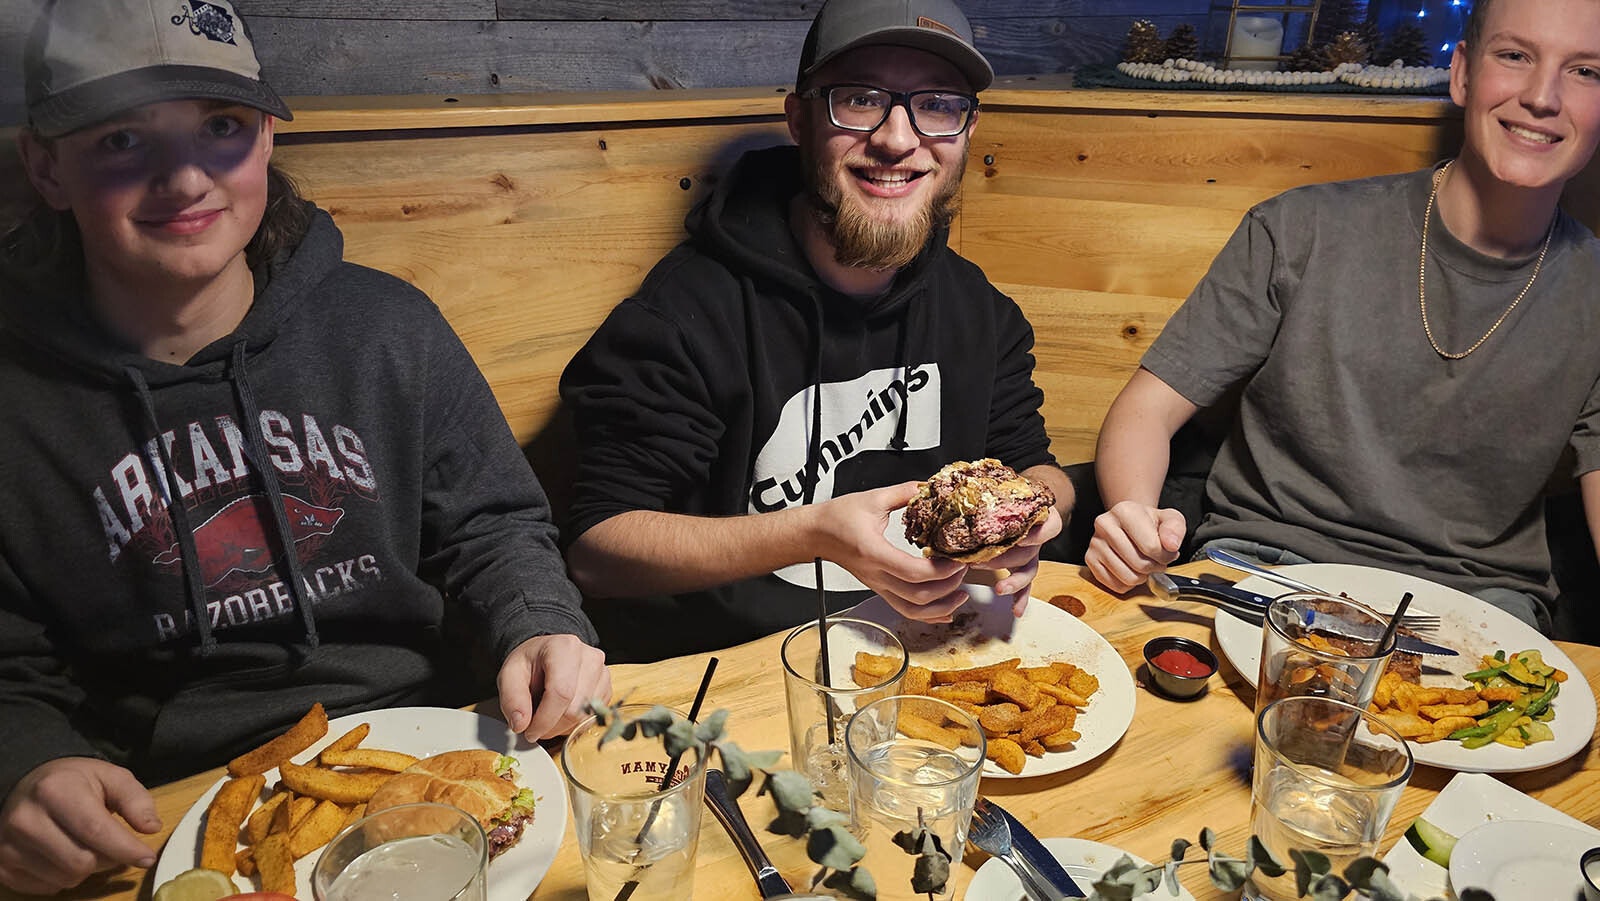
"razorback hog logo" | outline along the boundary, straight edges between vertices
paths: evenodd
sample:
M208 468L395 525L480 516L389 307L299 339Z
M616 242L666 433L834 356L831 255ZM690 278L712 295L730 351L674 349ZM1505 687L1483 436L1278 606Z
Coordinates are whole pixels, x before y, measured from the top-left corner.
M267 498L257 493L229 503L193 531L203 581L208 586L213 586L233 572L254 573L266 572L272 567L274 556L263 524L271 515ZM343 509L319 507L289 495L282 495L292 539L297 543L314 536L331 534L344 514ZM168 550L153 559L156 564L166 566L181 562L181 546L175 542Z

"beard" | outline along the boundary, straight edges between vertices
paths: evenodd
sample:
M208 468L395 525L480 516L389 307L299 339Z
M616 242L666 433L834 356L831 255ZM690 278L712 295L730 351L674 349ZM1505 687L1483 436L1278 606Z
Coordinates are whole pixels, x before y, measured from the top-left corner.
M841 161L837 172L824 171L823 163L810 152L803 151L803 162L811 210L834 246L836 262L848 267L875 270L897 270L910 264L927 244L934 230L948 226L959 211L961 176L966 166L969 147L964 148L951 178L908 219L901 221L884 221L873 216L872 212L858 197L845 195L835 175L852 167L850 163ZM935 171L921 177L935 177Z

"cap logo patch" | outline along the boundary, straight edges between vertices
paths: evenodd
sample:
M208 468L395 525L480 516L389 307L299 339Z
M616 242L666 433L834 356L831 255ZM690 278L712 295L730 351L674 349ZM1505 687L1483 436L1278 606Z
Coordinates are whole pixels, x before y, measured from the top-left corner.
M919 16L917 23L918 27L939 30L950 34L959 37L956 30L945 24L934 19L924 16Z
M188 24L191 33L203 36L210 40L234 45L235 26L234 19L226 8L203 0L190 0L181 13L172 17L172 24L177 25Z

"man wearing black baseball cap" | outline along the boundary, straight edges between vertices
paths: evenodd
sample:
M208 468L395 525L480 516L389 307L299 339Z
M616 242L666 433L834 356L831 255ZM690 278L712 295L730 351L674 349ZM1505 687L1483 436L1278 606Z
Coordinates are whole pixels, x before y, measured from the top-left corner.
M967 565L909 553L888 523L924 479L952 460L996 457L1052 487L1060 506L1017 547L981 567L1000 571L994 591L1024 604L1042 543L1059 532L1073 494L1051 455L1032 374L1032 331L1017 306L946 245L982 91L994 78L965 16L951 0L829 0L811 24L785 114L795 145L749 152L685 222L691 237L658 265L635 296L621 303L564 372L561 394L574 414L581 449L568 561L612 659L643 660L737 644L816 615L820 578L828 608L838 610L876 592L908 617L945 622L967 599Z

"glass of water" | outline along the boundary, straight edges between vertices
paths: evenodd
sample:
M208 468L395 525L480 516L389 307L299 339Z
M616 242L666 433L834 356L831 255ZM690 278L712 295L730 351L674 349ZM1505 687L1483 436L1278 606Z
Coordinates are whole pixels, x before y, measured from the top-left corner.
M591 901L613 901L631 883L630 901L676 901L693 897L694 861L698 844L707 763L692 746L668 773L671 762L660 737L645 737L640 731L631 738L619 736L600 743L607 729L592 716L573 731L564 744L561 757L571 800L573 820ZM623 705L615 709L619 718L632 719L653 709L648 705Z
M1413 758L1405 740L1379 718L1354 705L1324 697L1302 696L1281 699L1267 706L1257 717L1252 794L1252 831L1290 872L1274 879L1253 873L1241 896L1249 901L1288 901L1297 897L1290 853L1291 849L1319 851L1329 858L1333 872L1340 873L1357 857L1374 855L1393 810L1413 770Z
M1394 649L1393 637L1380 647L1378 643L1385 633L1389 618L1350 598L1316 593L1290 593L1272 600L1265 616L1255 708L1258 713L1275 700L1288 696L1317 695L1364 706L1370 703ZM1327 624L1335 624L1342 634L1327 633ZM1355 635L1370 635L1370 640L1349 638Z
M386 808L357 821L333 839L316 862L311 880L316 901L485 901L488 839L476 818L449 804L417 803Z
M829 618L826 631L830 667L825 681L822 668L822 644L816 620L793 629L782 643L781 656L784 672L792 767L811 781L828 808L844 811L848 803L844 743L846 723L858 709L876 700L897 694L909 663L905 649L891 630L875 623L849 618ZM872 655L871 672L853 670L857 650Z
M941 901L951 898L953 885L947 883L943 892L918 892L913 885L915 858L894 843L896 833L929 831L955 863L959 863L977 795L986 748L986 738L976 719L955 705L921 696L892 696L865 705L849 720L846 731L852 827L868 849L864 862L872 871L880 899L932 898Z

